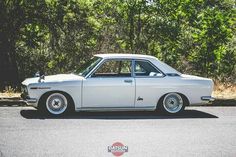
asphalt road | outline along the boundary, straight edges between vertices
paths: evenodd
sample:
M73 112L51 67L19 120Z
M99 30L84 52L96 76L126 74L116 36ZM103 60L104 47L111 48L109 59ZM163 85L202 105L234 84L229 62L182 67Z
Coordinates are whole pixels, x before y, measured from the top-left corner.
M40 115L34 108L28 107L0 107L0 157L11 157L15 156L28 157L66 156L89 157L110 157L115 156L107 150L114 142L120 142L128 147L128 152L124 153L121 157L163 157L168 156L172 157L176 156L183 157L197 156L202 157L206 156L213 157L236 157L236 107L188 107L186 111L181 115L177 116L169 116L158 114L154 112L125 112L91 113L82 112L58 118L49 117Z

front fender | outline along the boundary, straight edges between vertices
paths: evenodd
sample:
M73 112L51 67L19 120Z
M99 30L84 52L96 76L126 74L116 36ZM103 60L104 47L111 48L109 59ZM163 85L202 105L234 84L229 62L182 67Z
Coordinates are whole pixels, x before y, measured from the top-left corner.
M37 100L37 101L33 106L37 107L40 99L44 94L50 92L54 92L58 91L66 93L71 96L71 97L74 102L75 108L79 108L81 107L82 99L82 81L67 81L69 82L65 82L47 83L43 83L45 82L35 84L31 84L27 86L28 93L28 97L31 99Z

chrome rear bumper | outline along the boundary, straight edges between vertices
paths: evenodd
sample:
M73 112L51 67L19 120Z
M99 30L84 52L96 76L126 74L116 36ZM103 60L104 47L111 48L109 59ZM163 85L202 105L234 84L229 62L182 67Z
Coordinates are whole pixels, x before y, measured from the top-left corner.
M210 96L202 96L201 99L203 101L207 101L211 102L215 100L215 98Z

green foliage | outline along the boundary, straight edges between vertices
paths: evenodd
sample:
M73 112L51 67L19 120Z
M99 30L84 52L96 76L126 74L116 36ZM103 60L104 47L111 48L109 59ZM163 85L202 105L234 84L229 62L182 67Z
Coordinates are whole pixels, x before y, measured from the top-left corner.
M80 66L84 61L89 59L95 53L136 53L149 54L155 56L181 71L189 73L221 79L229 81L235 81L236 75L236 33L236 12L234 0L211 0L207 1L199 0L178 0L176 1L164 0L57 0L33 1L27 0L4 0L0 2L1 6L1 18L0 35L5 38L0 40L0 50L15 55L9 55L11 61L15 59L20 80L26 77L31 77L36 71L41 70L48 74L61 73L74 70ZM10 43L7 48L5 43Z

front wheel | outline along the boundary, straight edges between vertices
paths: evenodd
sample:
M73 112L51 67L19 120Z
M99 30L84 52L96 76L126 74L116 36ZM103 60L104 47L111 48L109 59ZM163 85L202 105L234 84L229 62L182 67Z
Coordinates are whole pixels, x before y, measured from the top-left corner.
M45 103L47 112L53 115L60 115L65 113L68 109L68 101L66 96L60 93L53 93L49 95L46 99Z
M171 114L175 114L179 113L184 110L185 106L183 99L178 93L168 93L168 94L164 96L162 103L162 110L163 110L167 113Z

